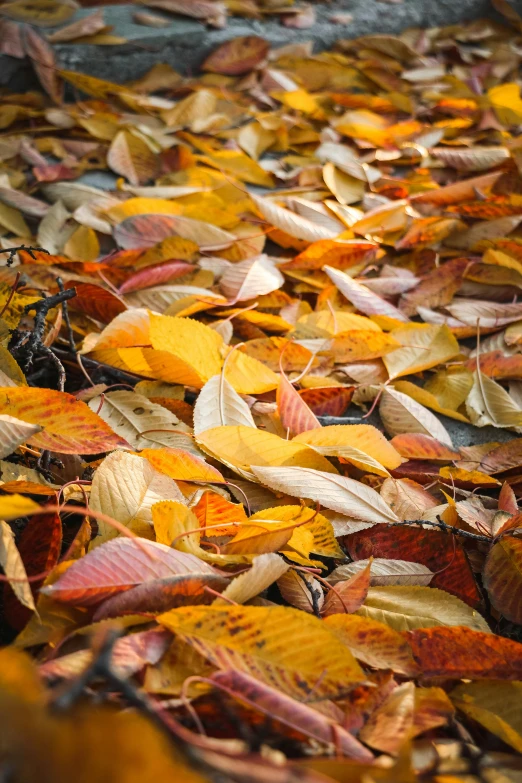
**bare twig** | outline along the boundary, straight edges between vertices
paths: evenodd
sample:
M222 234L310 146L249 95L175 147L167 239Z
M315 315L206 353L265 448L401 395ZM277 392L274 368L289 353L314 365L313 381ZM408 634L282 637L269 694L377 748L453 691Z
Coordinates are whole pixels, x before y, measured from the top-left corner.
M26 246L22 244L22 245L4 249L0 251L3 255L5 253L9 254L7 259L6 264L9 268L13 264L15 256L18 251L23 250L27 252L33 260L37 260L34 254L35 251L39 252L50 253L45 249L40 247L30 246Z

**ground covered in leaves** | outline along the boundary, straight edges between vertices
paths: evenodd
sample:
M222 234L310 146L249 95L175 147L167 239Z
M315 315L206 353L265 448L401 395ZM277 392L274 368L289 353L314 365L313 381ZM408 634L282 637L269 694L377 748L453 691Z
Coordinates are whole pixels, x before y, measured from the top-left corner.
M507 26L481 21L468 26L341 41L334 52L313 55L306 44L274 51L260 38L236 39L212 53L196 78L185 78L161 64L134 84L120 85L57 69L48 43L30 28L19 30L46 93L0 94L0 243L4 254L0 274L0 535L2 638L0 657L0 767L12 780L237 781L504 783L521 780L522 722L522 528L518 502L522 492L522 168L520 72L522 22L507 3L497 1ZM443 421L450 419L494 433L465 447L455 443ZM105 191L88 183L97 169L115 186Z

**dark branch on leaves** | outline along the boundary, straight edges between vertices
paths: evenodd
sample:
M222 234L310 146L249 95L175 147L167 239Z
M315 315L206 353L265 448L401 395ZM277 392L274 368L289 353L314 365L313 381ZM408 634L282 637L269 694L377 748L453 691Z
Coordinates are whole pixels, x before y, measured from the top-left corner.
M59 359L50 348L44 345L43 340L45 328L45 320L48 313L51 309L74 297L76 293L76 288L70 288L25 306L24 313L28 315L31 311L35 312L33 329L29 331L22 331L17 328L13 332L10 347L11 352L15 358L24 356L24 368L27 373L32 365L35 354L43 354L48 357L57 369L59 381L58 388L63 392L65 381L65 371Z
M33 260L37 260L34 254L35 251L39 252L43 252L49 255L49 251L44 248L33 246L26 246L22 244L22 245L4 249L0 251L3 255L4 253L9 254L7 259L6 264L9 268L13 264L15 256L18 251L23 250L27 252Z
M398 523L389 523L389 527L422 526L433 527L445 533L449 533L456 536L481 542L491 544L495 542L496 538L483 535L475 534L447 524L437 517L437 521L421 520L397 522ZM503 535L511 535L518 537L522 535L522 529L515 529L507 532Z

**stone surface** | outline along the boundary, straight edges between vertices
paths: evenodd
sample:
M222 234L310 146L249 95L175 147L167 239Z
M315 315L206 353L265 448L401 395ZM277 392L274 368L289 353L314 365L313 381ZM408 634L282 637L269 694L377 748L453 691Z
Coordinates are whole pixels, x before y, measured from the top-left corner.
M407 0L398 4L377 0L339 0L317 5L317 22L312 28L301 30L284 27L277 15L262 21L235 17L229 18L225 29L211 29L194 19L166 14L151 8L152 13L172 20L167 28L158 29L136 24L132 15L143 6L109 6L104 9L106 23L114 26L114 33L127 39L128 43L116 46L99 46L71 44L57 44L55 49L60 65L67 69L76 70L120 83L137 78L156 63L164 61L185 74L195 71L209 52L225 41L241 35L259 35L265 37L275 47L290 43L313 40L315 51L327 50L337 39L352 38L371 33L397 33L409 27L428 27L448 25L494 14L489 0ZM22 89L29 72L22 61L0 56L0 84ZM353 18L349 25L339 25L330 20L335 13L350 13ZM93 12L91 8L76 12L73 21ZM516 0L514 5L522 11L522 0Z

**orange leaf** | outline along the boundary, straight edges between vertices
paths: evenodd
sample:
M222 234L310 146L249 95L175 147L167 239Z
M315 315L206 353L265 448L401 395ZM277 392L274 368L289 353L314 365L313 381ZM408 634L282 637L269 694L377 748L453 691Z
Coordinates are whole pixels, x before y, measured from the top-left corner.
M300 390L298 393L306 403L314 415L319 416L332 416L337 417L342 415L347 407L350 403L356 387L315 387L313 388Z
M395 436L390 442L403 458L412 459L450 462L461 458L459 452L430 436L419 433L406 433Z
M365 600L367 596L370 585L370 580L371 562L369 561L367 566L362 570L355 574L347 580L335 583L335 588L330 590L327 595L321 612L322 616L326 617L330 615L341 613L346 613L350 614L358 610Z
M325 264L337 269L344 270L360 264L366 264L373 259L377 251L377 245L372 242L359 240L342 242L330 239L314 241L302 252L291 261L282 264L280 268L283 272L289 270L306 270L321 269Z
M38 433L29 439L29 443L35 447L70 454L96 454L122 447L128 447L127 442L115 434L107 424L83 402L67 393L45 389L22 387L0 388L0 414L6 413L27 422L37 424L43 427L43 432Z
M162 449L144 449L139 453L139 457L145 457L155 469L175 480L192 481L199 481L213 483L222 483L226 481L220 472L201 459L181 449L164 448Z
M196 516L201 527L213 528L203 533L208 536L235 535L238 529L236 523L245 523L247 520L243 505L230 502L217 493L211 492L205 492L200 500L192 510ZM222 527L217 528L214 526L222 524Z
M473 630L464 626L460 627L439 626L423 629L415 629L404 634L410 644L416 661L425 678L440 677L452 679L465 679L518 680L522 679L522 644L506 638Z
M278 411L283 427L293 436L321 426L319 421L309 408L305 401L294 388L282 370L277 388L276 397Z

